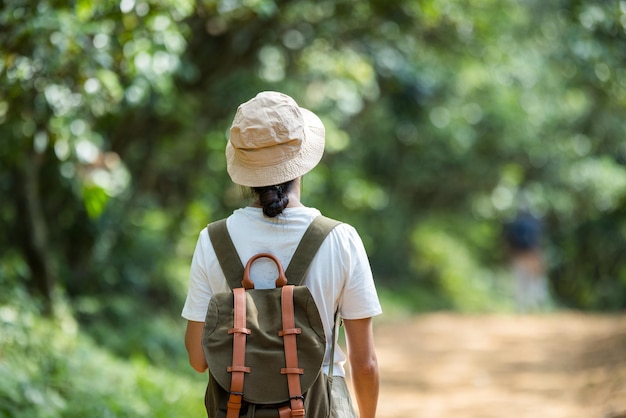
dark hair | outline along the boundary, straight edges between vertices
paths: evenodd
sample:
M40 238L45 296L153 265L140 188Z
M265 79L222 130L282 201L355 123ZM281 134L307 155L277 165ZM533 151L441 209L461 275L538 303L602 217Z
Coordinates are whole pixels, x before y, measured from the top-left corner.
M288 194L292 187L294 180L289 181L279 185L258 187L253 187L252 190L258 197L258 201L262 209L265 216L273 218L282 213L287 206L289 202Z

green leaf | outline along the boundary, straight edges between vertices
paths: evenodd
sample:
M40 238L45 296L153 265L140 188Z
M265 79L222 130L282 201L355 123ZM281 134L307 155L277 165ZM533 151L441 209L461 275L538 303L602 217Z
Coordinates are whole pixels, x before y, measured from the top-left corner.
M93 14L93 4L95 3L90 0L78 0L76 6L76 13L79 20L83 22L86 22L90 20Z
M83 189L82 194L84 205L88 215L92 219L96 219L100 217L104 210L109 199L109 197L103 188L95 185L86 185Z

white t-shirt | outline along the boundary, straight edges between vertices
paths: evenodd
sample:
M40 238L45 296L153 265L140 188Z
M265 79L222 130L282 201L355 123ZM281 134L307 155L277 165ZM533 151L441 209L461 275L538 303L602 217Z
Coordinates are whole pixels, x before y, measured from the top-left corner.
M382 314L369 263L361 238L353 227L344 223L334 228L324 241L312 262L303 283L308 286L319 309L327 339L324 371L328 372L334 312L338 309L340 316L346 319L362 319ZM286 271L297 246L309 225L320 213L317 209L304 207L286 208L281 215L274 218L266 218L260 208L246 207L235 211L227 220L227 228L244 266L253 255L267 251L276 256ZM215 254L206 227L200 233L192 261L188 294L182 313L183 318L193 321L204 322L209 301L213 294L230 290ZM278 274L274 261L262 257L252 265L250 273L256 289L272 288ZM345 353L336 345L333 375L344 376Z

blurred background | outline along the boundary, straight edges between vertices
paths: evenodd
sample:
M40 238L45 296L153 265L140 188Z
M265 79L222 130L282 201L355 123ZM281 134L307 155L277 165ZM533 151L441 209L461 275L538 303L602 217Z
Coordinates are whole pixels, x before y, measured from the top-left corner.
M209 222L226 216L248 200L226 175L224 152L229 126L238 105L265 89L285 92L322 117L327 133L326 153L320 165L304 178L303 202L356 227L366 245L387 318L439 311L487 315L541 314L575 310L590 315L623 313L626 302L626 2L579 0L336 0L190 0L52 1L4 0L0 12L0 417L202 417L202 390L207 376L196 375L188 365L182 341L185 323L179 316L186 293L188 268L199 231Z

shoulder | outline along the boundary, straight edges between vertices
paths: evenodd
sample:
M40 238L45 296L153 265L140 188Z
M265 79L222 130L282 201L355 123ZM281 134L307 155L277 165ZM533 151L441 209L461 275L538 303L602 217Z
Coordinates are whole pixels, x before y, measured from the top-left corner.
M343 221L325 217L328 223L334 223L336 224L329 234L337 239L354 239L356 238L360 240L360 237L355 227L348 223Z
M347 255L364 254L365 250L363 242L358 232L355 227L348 223L340 222L329 233L324 245L329 251L335 254L343 254Z

